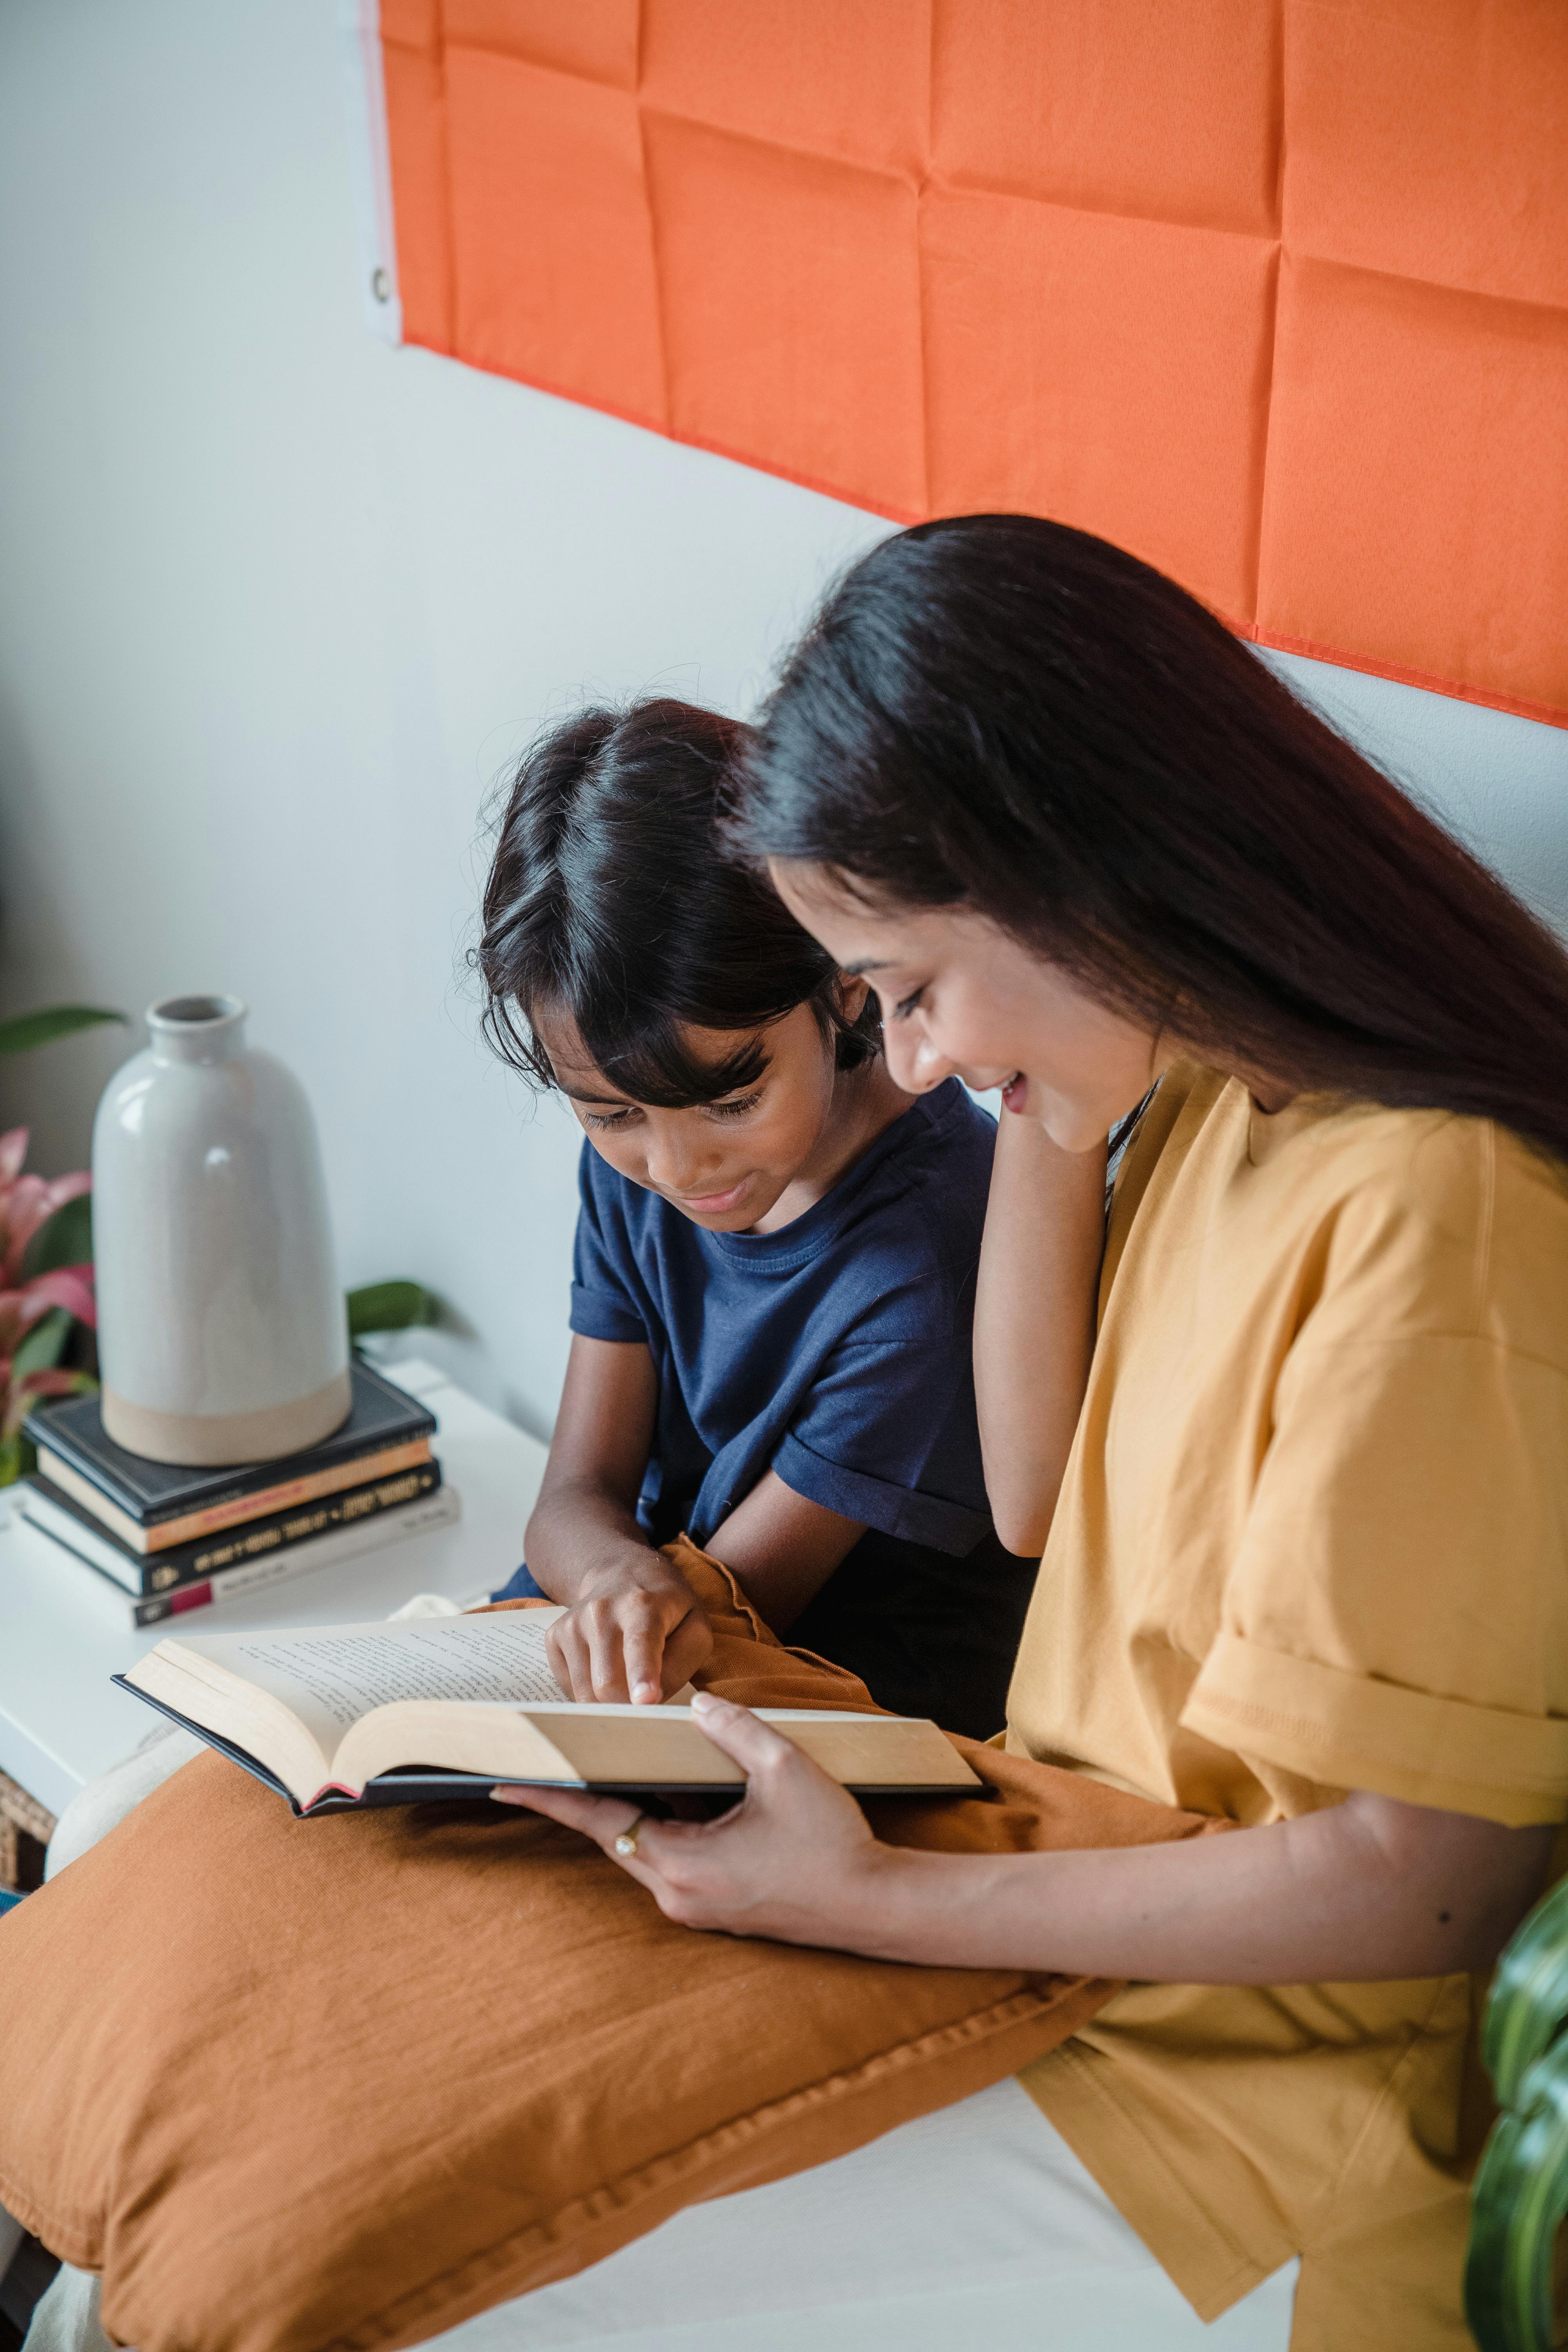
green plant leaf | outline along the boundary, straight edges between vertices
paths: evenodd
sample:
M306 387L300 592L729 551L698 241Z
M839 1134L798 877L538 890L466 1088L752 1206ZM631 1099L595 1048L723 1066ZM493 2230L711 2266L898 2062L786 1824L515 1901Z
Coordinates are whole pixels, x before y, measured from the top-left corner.
M394 1279L361 1286L346 1295L350 1337L354 1339L369 1333L432 1326L439 1321L443 1304L435 1293L412 1280Z
M12 1361L12 1381L18 1382L28 1373L55 1368L58 1363L69 1336L73 1318L64 1307L56 1307L41 1318L26 1334L16 1348Z
M24 1283L59 1267L90 1263L93 1255L90 1195L85 1193L61 1204L30 1236L22 1259L22 1276Z
M1501 2106L1516 2105L1522 2080L1568 2022L1568 1881L1563 1881L1537 1904L1510 1940L1497 1967L1486 2008L1481 2052Z
M31 1465L26 1458L33 1451L18 1432L7 1438L0 1438L0 1488L15 1483L30 1469Z
M129 1015L115 1010L85 1006L61 1006L41 1010L0 1022L0 1055L13 1055L30 1051L76 1032L106 1024L129 1024Z
M1550 2352L1555 2339L1552 2305L1554 2250L1558 2230L1568 2209L1568 2047L1559 2043L1530 2067L1519 2087L1518 2103L1503 2114L1489 2137L1473 2189L1470 2236L1465 2274L1465 2303L1468 2324L1482 2352Z
M1513 1937L1498 1964L1485 2014L1481 2051L1503 2111L1488 2141L1475 2181L1465 2283L1466 2316L1482 2352L1549 2352L1554 2339L1552 2304L1555 2243L1568 2204L1568 1934L1567 1882L1552 1889L1533 1909Z

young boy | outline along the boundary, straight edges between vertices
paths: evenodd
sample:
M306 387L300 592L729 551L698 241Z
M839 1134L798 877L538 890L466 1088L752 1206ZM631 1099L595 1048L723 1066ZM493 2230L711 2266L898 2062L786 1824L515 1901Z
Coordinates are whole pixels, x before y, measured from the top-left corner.
M701 1664L710 1635L691 1592L657 1548L682 1530L729 1567L774 1631L859 1673L881 1705L984 1738L997 1729L1036 1564L1005 1553L993 1532L984 1490L971 1367L971 1316L995 1127L955 1082L915 1099L889 1077L865 982L845 981L760 877L723 860L716 835L719 788L747 732L738 723L670 700L584 713L534 747L514 778L485 895L480 961L491 1040L533 1081L564 1092L584 1130L568 1370L545 1482L526 1531L528 1564L506 1591L541 1591L569 1607L552 1637L558 1677L575 1697L658 1702Z

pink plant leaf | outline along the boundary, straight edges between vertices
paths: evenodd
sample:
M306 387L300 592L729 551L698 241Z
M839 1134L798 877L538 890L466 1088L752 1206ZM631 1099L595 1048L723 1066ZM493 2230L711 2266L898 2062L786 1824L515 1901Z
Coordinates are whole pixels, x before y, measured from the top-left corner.
M0 1134L0 1184L8 1183L19 1174L25 1163L28 1145L30 1129L18 1128Z
M26 1286L23 1295L27 1300L42 1299L46 1306L59 1306L91 1328L96 1327L96 1309L92 1267L89 1262L71 1266L57 1268L38 1276Z
M47 1181L48 1213L52 1213L68 1202L90 1192L92 1179L89 1171L79 1171Z
M89 1377L82 1373L52 1368L41 1368L23 1375L16 1385L21 1391L29 1396L73 1394L94 1385Z
M11 1195L13 1202L25 1202L28 1234L45 1223L67 1202L90 1192L91 1181L89 1171L79 1171L52 1181L27 1175L17 1180ZM13 1227L16 1211L12 1211Z
M27 1330L57 1302L37 1295L36 1285L27 1288L0 1291L0 1348L6 1349L6 1360Z
M0 1192L8 1225L13 1225L18 1217L32 1213L44 1200L47 1190L46 1180L36 1174L19 1173L9 1180Z
M42 1204L47 1189L43 1179L23 1174L0 1190L0 1283L10 1288L19 1285L21 1263L27 1239L41 1219Z
M13 1384L0 1420L0 1436L8 1437L14 1434L35 1402L44 1398L80 1393L97 1385L87 1374L50 1370L35 1370ZM0 1394L4 1394L4 1382L0 1381Z
M90 1192L91 1181L88 1171L79 1171L52 1181L24 1174L0 1189L0 1283L13 1287L19 1282L23 1257L33 1234L66 1202Z

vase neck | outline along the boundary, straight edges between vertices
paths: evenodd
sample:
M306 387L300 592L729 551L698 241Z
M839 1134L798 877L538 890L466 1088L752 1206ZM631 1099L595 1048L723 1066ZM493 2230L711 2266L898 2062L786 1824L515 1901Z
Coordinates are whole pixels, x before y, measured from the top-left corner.
M244 1029L248 1009L243 1001L231 995L176 995L160 1001L149 1008L146 1017L153 1058L164 1062L216 1063L237 1057L245 1049Z

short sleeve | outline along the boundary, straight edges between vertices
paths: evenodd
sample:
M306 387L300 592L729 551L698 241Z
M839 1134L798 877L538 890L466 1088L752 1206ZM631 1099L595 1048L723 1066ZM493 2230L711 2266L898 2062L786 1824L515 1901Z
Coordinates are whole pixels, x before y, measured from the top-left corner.
M1422 1334L1395 1340L1298 1346L1284 1364L1274 1398L1274 1423L1224 1600L1222 1627L1182 1711L1184 1727L1236 1752L1332 1790L1356 1789L1515 1825L1560 1822L1568 1812L1568 1380L1560 1369L1483 1337Z
M955 1328L950 1316L900 1314L894 1299L869 1329L863 1326L828 1355L771 1465L792 1491L889 1535L961 1557L972 1550L990 1528L979 1454L967 1320Z
M580 1207L574 1240L570 1328L575 1334L615 1342L647 1341L649 1333L626 1274L633 1261L630 1244L610 1188L596 1181L603 1163L585 1143L579 1169Z

